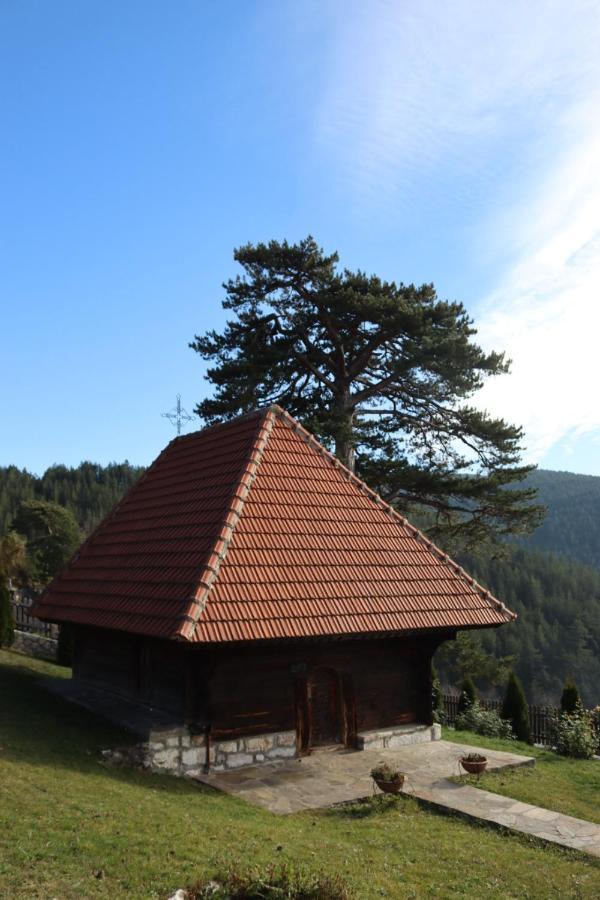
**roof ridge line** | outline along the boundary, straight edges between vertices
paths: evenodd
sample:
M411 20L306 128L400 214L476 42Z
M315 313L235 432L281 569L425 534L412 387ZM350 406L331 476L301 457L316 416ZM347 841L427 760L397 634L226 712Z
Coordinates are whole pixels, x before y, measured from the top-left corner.
M306 429L282 407L274 403L269 408L270 412L284 423L317 452L326 459L363 493L367 494L378 506L382 506L388 514L401 522L403 526L412 532L413 536L438 558L438 560L457 575L484 598L493 604L512 621L517 620L517 615L487 589L480 584L461 566L450 558L448 554L443 551L378 494L328 450Z
M262 409L262 422L250 449L249 457L236 482L229 505L225 513L223 526L200 572L195 592L188 600L187 609L178 616L178 622L170 637L191 642L197 624L206 606L208 595L218 575L221 566L225 558L237 524L242 514L244 504L256 475L267 443L275 421L274 411L271 406ZM251 415L258 415L256 410ZM227 530L227 536L222 535Z

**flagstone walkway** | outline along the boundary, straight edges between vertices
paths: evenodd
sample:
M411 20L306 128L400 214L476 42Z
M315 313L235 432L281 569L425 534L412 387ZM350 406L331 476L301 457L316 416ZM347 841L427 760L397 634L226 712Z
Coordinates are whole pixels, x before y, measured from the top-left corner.
M468 785L448 781L449 777L461 774L458 758L467 752L481 752L481 748L470 747L445 741L436 741L430 743L411 745L392 751L322 751L300 759L205 775L201 781L281 815L360 800L374 793L369 771L378 761L386 761L398 767L407 774L404 792L426 802L480 821L485 821L571 848L584 851L600 857L600 825L527 804ZM489 771L516 766L534 766L534 758L486 749Z
M600 825L521 802L468 785L454 783L447 780L441 780L428 787L420 787L413 793L420 799L471 818L482 820L541 839L600 857Z

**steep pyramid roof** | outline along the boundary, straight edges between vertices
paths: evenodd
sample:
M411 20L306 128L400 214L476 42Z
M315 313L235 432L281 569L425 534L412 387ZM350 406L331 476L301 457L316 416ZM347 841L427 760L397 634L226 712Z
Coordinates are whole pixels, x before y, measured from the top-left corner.
M324 636L360 636L430 629L497 626L516 617L360 481L281 408L275 406L173 440L51 584L36 605L35 614L44 619L80 623L158 637L203 642L217 642Z

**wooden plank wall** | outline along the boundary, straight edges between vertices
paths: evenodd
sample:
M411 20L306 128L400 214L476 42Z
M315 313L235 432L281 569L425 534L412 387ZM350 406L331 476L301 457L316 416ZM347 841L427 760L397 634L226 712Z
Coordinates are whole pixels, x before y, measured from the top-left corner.
M187 648L171 642L146 639L120 632L78 626L75 630L73 672L75 678L138 702L170 712L179 718L183 717L186 695L186 672Z
M421 638L407 639L285 644L273 647L255 645L247 648L227 648L210 651L209 704L205 711L215 738L273 731L296 729L301 742L307 743L307 684L311 670L318 666L327 666L339 674L342 702L341 713L345 742L352 745L358 732L417 721L431 722L431 694L430 671L431 656L439 642Z
M296 729L301 746L309 745L308 682L313 668L326 665L339 675L340 714L344 742L353 745L357 732L416 721L431 722L430 660L441 639L422 637L373 640L316 642L301 641L272 645L256 643L243 646L201 646L146 639L135 636L89 628L76 629L74 676L144 704L165 710L202 728L210 726L214 739Z

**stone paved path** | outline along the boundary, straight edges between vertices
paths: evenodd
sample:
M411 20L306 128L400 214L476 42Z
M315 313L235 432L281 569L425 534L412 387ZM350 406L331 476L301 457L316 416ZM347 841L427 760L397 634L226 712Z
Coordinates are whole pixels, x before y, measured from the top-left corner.
M600 856L600 826L527 804L467 785L448 781L449 776L461 774L458 758L469 751L481 752L481 748L455 744L447 741L412 745L391 751L323 751L302 759L206 775L201 778L203 782L279 814L286 814L359 800L372 795L374 788L368 772L378 761L388 761L406 773L405 792L429 803L553 842ZM486 749L489 770L493 771L512 766L534 766L533 758Z
M600 825L521 802L510 798L479 789L470 785L454 783L444 779L427 786L419 785L413 795L435 805L458 812L468 817L489 822L548 841L600 857Z

